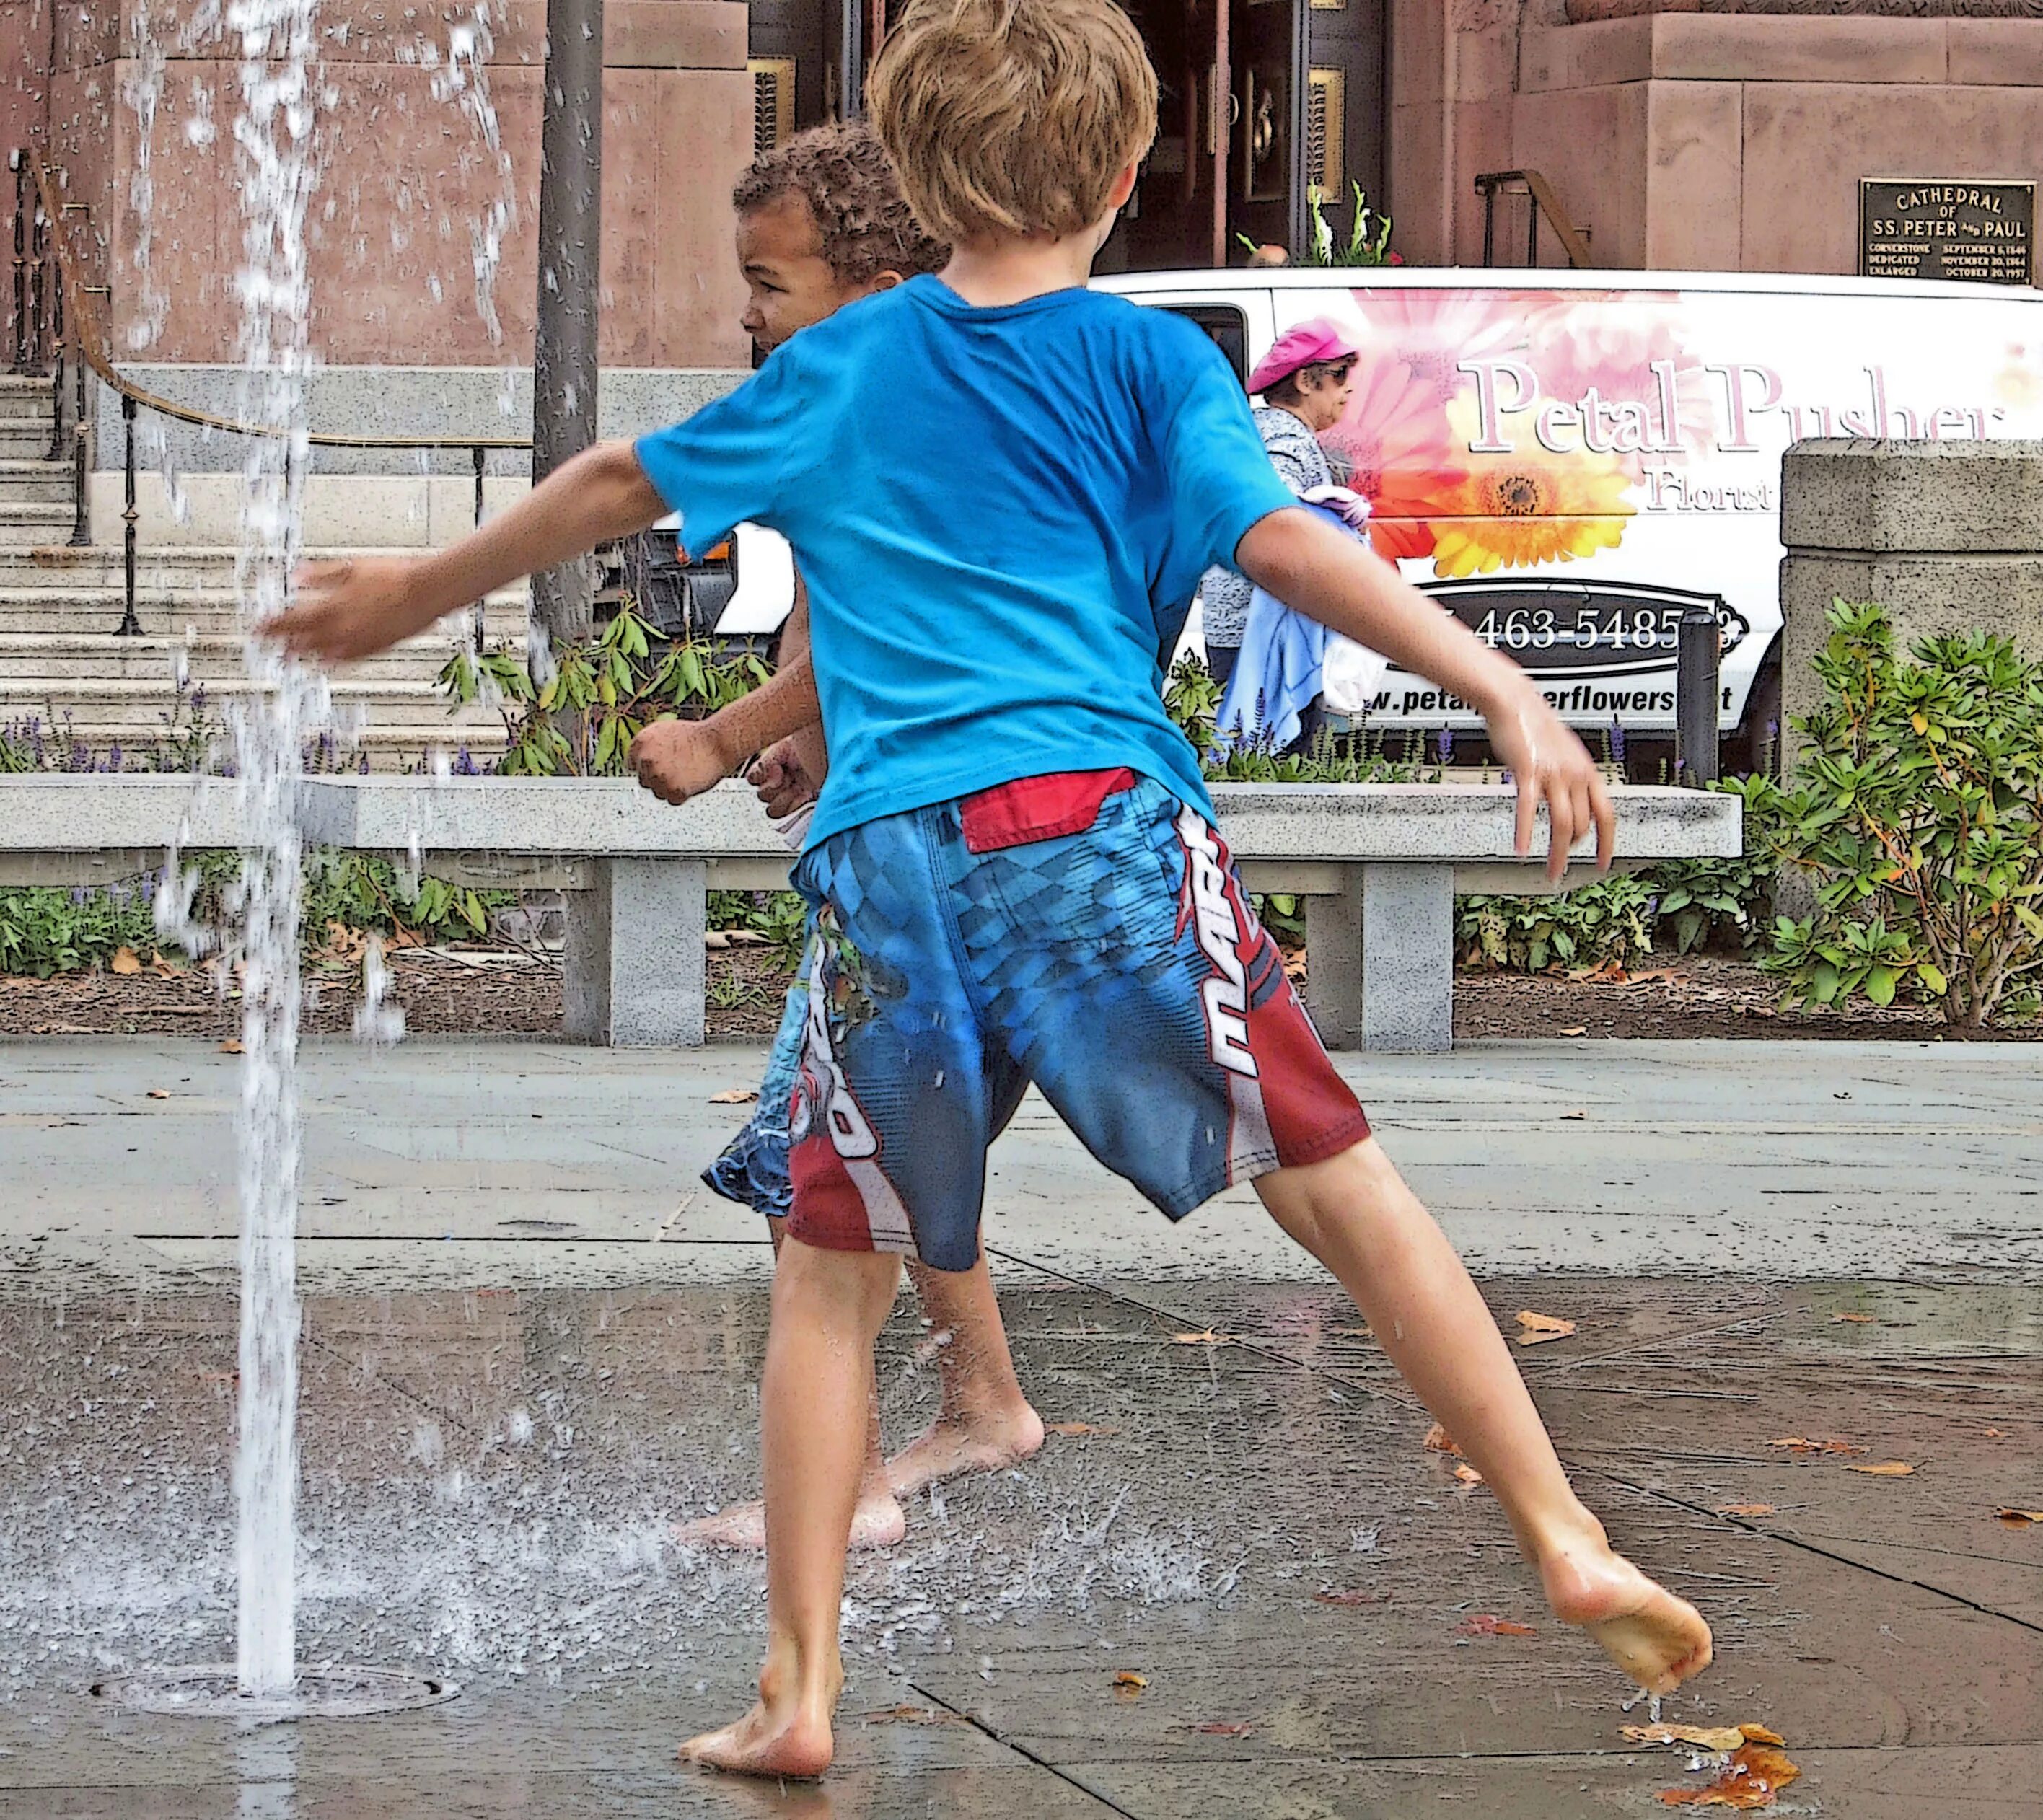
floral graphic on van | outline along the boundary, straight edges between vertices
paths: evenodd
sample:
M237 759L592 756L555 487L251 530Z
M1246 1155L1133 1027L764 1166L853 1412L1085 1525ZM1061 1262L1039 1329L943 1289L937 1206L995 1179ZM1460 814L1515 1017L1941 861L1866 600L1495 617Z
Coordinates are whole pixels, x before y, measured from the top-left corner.
M1582 557L1619 546L1626 520L1637 510L1627 496L1638 476L1636 466L1613 454L1554 454L1545 451L1529 434L1519 434L1512 453L1468 454L1464 474L1432 491L1426 511L1432 530L1435 573L1454 578ZM1455 446L1462 450L1481 435L1474 405L1465 398L1451 405L1446 416Z
M1435 575L1451 578L1566 561L1617 547L1637 509L1646 455L1662 466L1708 448L1715 429L1715 407L1707 370L1685 345L1675 298L1642 293L1355 290L1352 294L1362 331L1355 389L1347 414L1323 440L1353 471L1351 484L1372 502L1371 540L1386 557L1432 557Z

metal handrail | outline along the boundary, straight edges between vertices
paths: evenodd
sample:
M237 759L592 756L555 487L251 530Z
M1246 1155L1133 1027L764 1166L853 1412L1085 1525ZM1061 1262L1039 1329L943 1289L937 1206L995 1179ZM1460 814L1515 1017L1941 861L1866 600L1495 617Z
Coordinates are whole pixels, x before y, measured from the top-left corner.
M124 428L124 504L125 609L117 635L140 635L136 609L136 483L134 425L143 409L190 426L227 434L277 438L290 433L278 426L251 423L163 398L122 375L107 351L105 329L95 301L110 297L110 286L86 284L66 229L69 215L90 216L87 204L60 203L48 167L35 148L22 148L10 155L16 177L14 372L32 374L54 343L52 460L59 458L63 439L67 351L77 393L71 428L74 466L74 546L90 546L86 500L89 461L86 373L88 368L120 397ZM310 431L305 440L314 447L420 450L467 449L473 455L475 523L482 522L487 454L492 451L531 451L531 437L462 435L364 435ZM483 603L476 603L479 638ZM29 206L31 185L37 206ZM53 266L56 283L45 276Z
M1563 212L1556 192L1545 176L1537 170L1525 169L1479 174L1474 179L1474 187L1483 201L1484 218L1483 266L1491 267L1494 262L1494 216L1496 197L1501 193L1525 193L1528 198L1527 266L1538 265L1538 232L1540 216L1544 215L1573 267L1586 270L1594 266L1585 234L1573 226Z

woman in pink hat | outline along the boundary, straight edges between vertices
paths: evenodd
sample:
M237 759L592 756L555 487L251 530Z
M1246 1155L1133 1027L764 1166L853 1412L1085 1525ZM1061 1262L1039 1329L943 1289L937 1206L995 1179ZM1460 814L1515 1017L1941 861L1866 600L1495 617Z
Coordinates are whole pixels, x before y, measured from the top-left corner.
M1359 349L1347 331L1328 318L1318 317L1298 324L1280 335L1249 377L1246 389L1266 400L1253 414L1276 473L1300 496L1334 483L1334 476L1317 436L1338 423L1350 399ZM1224 688L1238 657L1253 588L1245 577L1217 566L1208 571L1199 589L1208 669Z

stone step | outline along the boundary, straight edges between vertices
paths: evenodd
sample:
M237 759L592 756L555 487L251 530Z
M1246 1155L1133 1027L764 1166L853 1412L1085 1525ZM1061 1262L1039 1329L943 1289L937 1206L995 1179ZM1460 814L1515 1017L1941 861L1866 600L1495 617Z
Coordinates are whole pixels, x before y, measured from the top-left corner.
M0 422L11 423L40 417L47 428L52 406L52 390L49 380L24 381L10 377L0 386Z
M169 678L88 677L0 672L0 718L17 718L24 712L42 712L46 719L71 713L78 718L139 718L145 722L158 703L172 704L177 692ZM335 710L360 709L380 724L439 728L466 718L493 725L496 714L477 704L451 711L447 699L431 677L364 678L336 677L330 684ZM207 695L216 706L269 692L243 676L208 683Z
M120 587L124 584L125 551L118 541L72 547L59 537L27 548L0 549L0 592L13 586L52 586L61 584ZM207 587L232 592L236 562L233 550L209 546L148 546L137 551L137 582L140 588ZM418 555L418 550L382 550L316 548L304 552L306 561L383 554ZM527 587L521 582L496 592L492 602L528 600ZM63 513L64 536L69 536L70 514Z
M50 443L50 427L47 413L39 418L0 418L0 455L12 459L45 459Z
M67 464L17 457L0 448L0 501L21 503L52 501L69 507L72 502L73 470Z
M493 728L480 726L458 727L442 736L431 736L415 727L386 726L373 722L354 729L344 743L337 742L324 760L324 768L351 772L358 768L360 753L367 753L370 772L423 772L434 768L439 759L455 761L464 749L481 766L502 752L505 743L500 724ZM136 768L138 757L158 749L166 738L166 726L161 719L122 722L110 719L90 723L75 718L58 736L43 724L46 745L74 745L82 749L93 764L104 764L112 748L119 747L128 768ZM323 761L309 751L308 767L320 768ZM6 718L0 717L0 731L6 729ZM220 733L223 748L228 736Z
M13 632L0 626L0 679L42 678L73 680L121 678L169 684L179 676L206 683L239 679L247 670L243 643L238 636L120 635L109 632ZM435 680L456 648L451 638L427 633L347 667L340 675L351 680Z

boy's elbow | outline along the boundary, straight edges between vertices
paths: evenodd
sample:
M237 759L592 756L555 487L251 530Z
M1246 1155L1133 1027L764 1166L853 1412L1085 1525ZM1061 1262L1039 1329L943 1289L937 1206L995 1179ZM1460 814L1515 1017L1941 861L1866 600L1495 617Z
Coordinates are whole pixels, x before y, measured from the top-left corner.
M1236 547L1233 567L1255 583L1282 598L1282 583L1296 576L1302 565L1309 562L1315 534L1327 531L1305 507L1274 509L1259 519L1242 537Z

